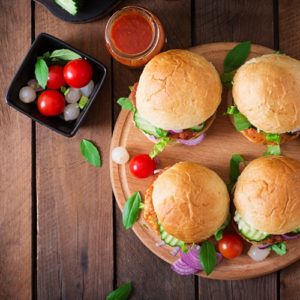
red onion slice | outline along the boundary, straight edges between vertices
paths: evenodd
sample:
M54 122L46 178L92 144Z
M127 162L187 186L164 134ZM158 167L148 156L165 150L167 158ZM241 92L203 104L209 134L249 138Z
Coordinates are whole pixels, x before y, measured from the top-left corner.
M159 140L159 138L154 137L156 136L146 134L147 136L152 142L157 143Z
M280 236L284 239L282 240L293 240L299 238L300 238L300 233L292 235L284 234Z
M196 269L191 267L182 261L182 259L178 259L176 262L171 265L171 269L177 273L177 274L184 275L192 275L198 272L198 270Z
M200 144L204 139L205 138L205 134L203 134L201 135L196 138L187 140L181 139L177 139L178 142L187 146L194 146Z
M184 131L182 130L169 130L169 133L174 134L181 133Z
M289 132L294 133L295 133L299 131L300 131L300 128L297 128L295 129Z
M262 250L268 248L272 246L272 244L261 244L263 245L259 245L258 248Z

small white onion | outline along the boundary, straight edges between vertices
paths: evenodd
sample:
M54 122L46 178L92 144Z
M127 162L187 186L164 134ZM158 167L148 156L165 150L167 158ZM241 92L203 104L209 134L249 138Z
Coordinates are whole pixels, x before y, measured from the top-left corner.
M118 164L124 164L128 161L130 157L128 151L123 147L117 147L113 149L111 155L113 161Z
M270 252L270 248L262 249L260 249L256 246L252 245L249 250L248 253L249 256L255 261L262 261L268 256Z
M22 102L26 103L30 103L35 101L36 97L36 93L34 89L32 87L26 86L24 87L22 87L19 92L19 98Z
M76 104L69 104L65 107L64 112L64 117L65 121L69 121L77 119L80 113L80 111Z
M81 97L81 93L80 89L74 88L70 88L69 91L65 97L66 102L71 103L76 103Z
M84 96L89 97L93 91L94 87L94 83L92 79L87 85L81 88L80 89L81 92Z

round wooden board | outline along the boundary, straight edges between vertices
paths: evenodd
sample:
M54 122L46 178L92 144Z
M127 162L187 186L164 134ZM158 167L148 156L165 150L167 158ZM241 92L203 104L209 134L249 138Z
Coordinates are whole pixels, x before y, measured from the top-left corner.
M192 147L177 145L168 147L159 156L162 167L170 166L179 161L190 161L197 162L206 166L217 172L225 182L228 182L228 166L232 153L238 153L244 156L247 160L251 160L261 155L266 150L266 146L253 144L244 138L242 134L236 132L229 120L224 114L226 110L226 90L224 89L221 105L218 109L216 120L208 131L205 139L200 145ZM197 275L213 279L229 280L253 278L267 274L283 268L300 259L300 239L287 242L288 253L281 257L272 252L266 260L259 262L255 262L248 257L247 252L250 244L246 245L243 255L233 260L224 259L208 277L202 271ZM149 153L154 145L134 126L132 120L132 113L122 110L116 123L110 149L119 146L126 147L131 156L142 153ZM133 177L129 171L128 164L122 165L117 165L110 160L110 169L112 186L118 204L121 210L126 200L133 192L138 191L143 195L154 178L140 179ZM178 257L174 257L170 252L172 248L165 246L160 248L155 245L161 240L153 231L146 226L142 215L132 229L148 249L171 265ZM236 43L213 43L194 47L189 50L202 55L216 66L219 73L223 72L223 61L228 51L234 47ZM297 159L299 155L300 139L281 146L283 154ZM273 52L274 50L256 45L252 45L251 57Z

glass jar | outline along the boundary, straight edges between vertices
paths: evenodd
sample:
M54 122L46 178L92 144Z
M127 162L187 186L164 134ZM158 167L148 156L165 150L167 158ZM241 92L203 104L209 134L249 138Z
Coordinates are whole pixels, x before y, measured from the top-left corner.
M164 29L159 19L152 13L146 9L135 6L128 6L118 11L111 16L106 26L105 31L106 48L113 57L116 60L122 64L134 68L143 66L157 54L161 51L165 44L165 34Z

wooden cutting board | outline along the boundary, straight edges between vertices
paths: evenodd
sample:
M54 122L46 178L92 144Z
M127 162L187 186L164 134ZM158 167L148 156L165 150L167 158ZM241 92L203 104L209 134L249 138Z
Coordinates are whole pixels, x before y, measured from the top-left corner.
M221 106L218 109L216 120L208 131L205 139L201 144L191 147L180 145L167 147L159 157L162 168L180 161L192 161L205 165L218 173L224 181L228 183L229 161L233 153L238 153L244 156L247 160L251 160L261 155L266 150L266 146L253 144L244 138L240 133L236 132L225 113L227 104L226 90L224 88ZM276 271L285 267L300 259L300 239L287 242L288 253L281 257L272 252L267 259L261 262L255 262L246 254L250 245L245 243L244 252L240 257L232 260L223 259L210 276L206 276L203 272L198 273L199 276L215 279L227 280L252 278ZM114 147L121 146L126 147L131 157L138 154L151 152L153 145L141 132L134 127L132 120L132 113L122 110L116 123L111 144L111 151ZM129 164L117 165L110 160L110 171L113 190L121 211L126 200L133 192L138 191L143 195L154 178L136 179L129 171ZM133 228L135 233L148 249L165 261L171 264L179 257L172 256L170 246L157 247L156 243L160 242L160 237L148 228L141 216ZM223 62L226 55L236 44L232 43L213 43L194 47L189 50L203 56L214 64L219 73L223 73ZM283 154L296 159L300 158L300 139L281 146ZM273 52L274 50L253 44L250 57L253 57Z

